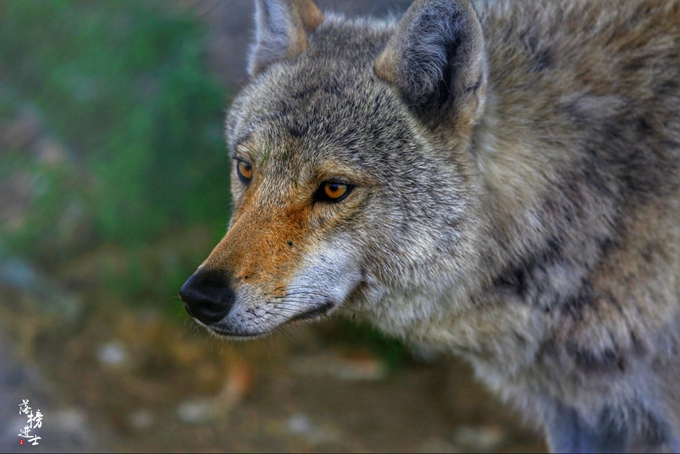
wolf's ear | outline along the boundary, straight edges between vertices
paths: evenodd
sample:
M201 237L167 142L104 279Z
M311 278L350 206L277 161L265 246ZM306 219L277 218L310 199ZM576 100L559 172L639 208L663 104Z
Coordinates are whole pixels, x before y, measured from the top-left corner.
M257 29L256 34L256 41L251 51L249 62L249 75L254 76L273 63L284 59L296 57L308 48L308 34L314 31L324 20L323 14L317 7L312 0L255 0Z
M486 59L483 33L480 21L469 0L416 0L404 15L384 50L375 63L375 72L382 79L398 88L406 103L411 107L418 118L429 126L436 127L445 121L452 121L461 126L468 127L478 120L483 111L485 99L487 79Z

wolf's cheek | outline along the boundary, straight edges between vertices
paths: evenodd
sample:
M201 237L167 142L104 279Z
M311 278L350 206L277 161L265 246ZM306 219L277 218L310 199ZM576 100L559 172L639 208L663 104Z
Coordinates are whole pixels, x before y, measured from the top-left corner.
M349 247L351 243L335 240L324 245L305 257L302 263L286 288L286 295L290 297L294 296L312 305L329 304L334 308L343 304L348 296L362 280L362 276L358 254Z

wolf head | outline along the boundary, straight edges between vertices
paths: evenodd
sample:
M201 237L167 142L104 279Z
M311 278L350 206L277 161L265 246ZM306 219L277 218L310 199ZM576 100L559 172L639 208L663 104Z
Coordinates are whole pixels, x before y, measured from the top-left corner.
M480 22L467 0L417 0L399 23L350 19L324 14L309 0L256 0L257 35L249 60L250 84L235 98L227 119L227 135L232 161L231 188L234 202L233 216L226 236L179 291L189 314L215 333L236 338L263 335L288 322L325 316L341 306L367 308L376 317L389 317L401 309L391 306L389 295L395 291L407 295L426 289L431 293L460 282L474 261L475 201L468 162L471 128L483 112L486 89L485 51Z

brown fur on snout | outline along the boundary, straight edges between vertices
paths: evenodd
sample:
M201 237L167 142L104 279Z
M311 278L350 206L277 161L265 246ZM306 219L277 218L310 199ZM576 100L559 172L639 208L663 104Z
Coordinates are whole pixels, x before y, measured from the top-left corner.
M253 179L247 184L241 182L235 171L232 177L233 192L241 194L236 201L229 230L202 265L204 269L222 271L229 277L231 286L248 285L267 298L284 296L287 287L296 273L303 271L305 258L313 256L323 242L334 236L343 219L352 215L360 209L357 203L362 198L360 194L351 194L349 198L338 205L314 201L314 195L325 181L339 178L360 180L364 189L375 183L370 176L359 175L358 171L331 161L320 162L303 170L297 168L297 173L270 167L280 165L280 154L303 155L303 146L296 138L284 137L278 146L271 146L252 140L241 147L253 165Z
M267 207L258 197L256 188L249 188L244 202L234 213L234 221L231 228L205 261L202 266L212 270L226 271L233 281L232 285L240 282L259 287L266 295L274 297L284 295L287 283L297 270L305 249L301 247L303 240L308 248L313 235L309 222L312 208L309 203L291 204L282 209L278 207ZM293 195L289 198L293 200L300 198Z

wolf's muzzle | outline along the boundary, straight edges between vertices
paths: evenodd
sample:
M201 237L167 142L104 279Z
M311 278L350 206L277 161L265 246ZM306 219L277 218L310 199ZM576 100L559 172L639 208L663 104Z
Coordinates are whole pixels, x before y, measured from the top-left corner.
M196 271L184 284L181 288L179 294L180 299L185 303L185 308L190 315L207 325L218 322L224 318L229 312L234 304L235 294L229 285L228 278L221 273L217 273L213 271Z

